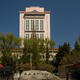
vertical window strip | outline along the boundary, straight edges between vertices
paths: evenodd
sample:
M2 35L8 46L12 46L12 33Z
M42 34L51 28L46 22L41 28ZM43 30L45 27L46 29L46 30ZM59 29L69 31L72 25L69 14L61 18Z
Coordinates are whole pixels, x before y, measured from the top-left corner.
M44 28L44 21L42 20L40 20L40 30L43 30Z
M28 39L29 38L29 34L26 34L26 38Z
M40 38L43 39L44 39L44 34L40 34Z
M36 38L39 38L39 34L36 34Z
M33 34L31 34L31 38L33 38Z
M33 24L34 26L33 21L33 20L31 20L31 30L33 30Z
M29 20L26 20L26 29L28 32L29 28Z
M35 23L36 30L39 30L39 20L36 20Z

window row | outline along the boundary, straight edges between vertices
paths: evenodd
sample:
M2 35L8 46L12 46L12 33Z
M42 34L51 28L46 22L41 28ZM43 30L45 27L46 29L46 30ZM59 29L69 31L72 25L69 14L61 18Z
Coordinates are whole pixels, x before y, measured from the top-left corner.
M44 34L34 34L36 35L31 34L27 34L26 33L25 38L33 38L35 35L36 38L40 38L44 39Z
M36 30L38 30L36 31L40 30L44 30L44 20L26 20L25 23L25 27L26 31L33 30L31 31ZM40 26L40 29L39 28Z

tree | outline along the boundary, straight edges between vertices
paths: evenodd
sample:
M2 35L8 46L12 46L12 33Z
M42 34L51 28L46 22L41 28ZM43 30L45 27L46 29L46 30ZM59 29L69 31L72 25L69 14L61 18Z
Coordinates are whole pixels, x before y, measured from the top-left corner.
M32 55L32 61L33 65L38 65L40 61L40 43L39 39L35 38L31 38L33 39L24 39L24 45L22 58L21 58L23 62L21 63L29 63L30 61L30 55ZM24 58L23 59L23 57L24 57Z
M66 54L63 58L60 63L63 64L69 64L67 65L72 64L76 64L80 63L80 35L79 35L77 40L76 41L74 45L74 48L71 52L71 54Z
M80 47L80 35L79 35L77 40Z
M76 41L74 46L74 50L75 50L79 52L80 52L80 35L79 35L77 40Z
M50 40L45 39L47 40L41 39L37 39L36 37L34 38L28 39L24 39L24 46L23 53L24 53L22 57L22 58L24 62L22 63L27 63L28 62L29 64L30 60L30 54L32 54L32 57L33 65L38 65L40 62L40 54L43 54L43 56L46 51L46 63L50 62L49 61L49 49L50 47L55 45L55 42ZM23 57L24 57L24 58L23 59Z
M45 45L45 40L43 39L39 39L39 47L40 45L39 49L40 47L40 51L43 55L45 52L45 47L44 43Z
M80 51L80 47L77 41L76 40L74 47L75 49L73 50Z
M37 38L33 39L32 50L33 55L32 53L33 63L35 65L39 65L40 63L40 48L39 39L35 39Z
M2 53L1 59L1 63L5 66L9 66L13 67L14 70L16 70L16 66L18 62L17 63L18 59L18 55L12 54L12 49L19 48L20 44L20 39L16 37L11 33L10 33L6 35L2 34L0 34L0 48L2 49L1 53Z
M25 64L26 63L30 63L30 55L32 48L32 39L26 39L28 38L24 39L24 43L23 44L24 46L23 51L23 55L21 57L21 63Z
M73 54L68 54L66 55L62 58L62 59L60 63L62 65L68 65L73 64L74 58Z
M64 43L63 45L59 46L59 49L57 54L56 55L55 66L58 67L59 66L61 61L63 58L65 56L69 54L70 54L70 47L69 43Z
M49 49L54 47L55 46L55 42L51 40L47 39L45 39L45 44L46 56L46 62L48 65L49 61L49 57L50 57L49 53Z

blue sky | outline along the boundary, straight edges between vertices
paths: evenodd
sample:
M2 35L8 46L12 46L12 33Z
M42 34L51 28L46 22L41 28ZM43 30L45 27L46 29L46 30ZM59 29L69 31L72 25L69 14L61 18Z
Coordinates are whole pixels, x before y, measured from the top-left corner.
M59 45L59 44L63 44L65 42L69 42L72 48L74 46L74 42L75 42L77 38L80 33L80 0L0 0L0 32L5 33L7 33L12 32L15 36L19 36L19 11L24 10L25 10L25 7L34 6L40 6L45 8L45 10L50 10L51 12L51 39L55 41L57 46L56 47L60 46Z

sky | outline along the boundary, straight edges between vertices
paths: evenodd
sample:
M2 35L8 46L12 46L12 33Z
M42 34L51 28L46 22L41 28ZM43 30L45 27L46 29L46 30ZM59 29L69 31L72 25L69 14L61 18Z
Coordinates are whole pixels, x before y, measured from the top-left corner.
M73 48L74 46L74 44L78 37L80 33L80 0L0 0L0 33L4 33L4 34L12 32L10 33L12 33L16 36L19 37L19 11L21 11L25 10L26 7L34 6L38 6L46 8L44 9L47 10L51 11L51 25L50 23L51 27L51 40L54 40L56 43L56 47L58 47L58 46L63 44L65 42L69 42L71 47Z

